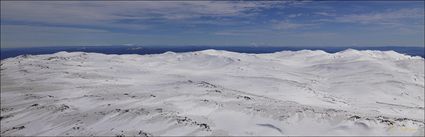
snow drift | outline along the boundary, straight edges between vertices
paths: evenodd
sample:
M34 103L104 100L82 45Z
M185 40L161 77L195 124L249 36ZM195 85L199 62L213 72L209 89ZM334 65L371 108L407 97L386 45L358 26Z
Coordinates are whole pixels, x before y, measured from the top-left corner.
M168 52L163 54L147 55L109 55L94 53L72 52L62 52L46 55L29 55L1 60L1 135L25 135L34 136L57 135L128 135L135 136L172 135L386 135L424 135L424 59L401 54L391 51L359 51L351 49L332 54L321 51L285 51L267 54L248 54L214 50L207 50L195 52L179 53Z

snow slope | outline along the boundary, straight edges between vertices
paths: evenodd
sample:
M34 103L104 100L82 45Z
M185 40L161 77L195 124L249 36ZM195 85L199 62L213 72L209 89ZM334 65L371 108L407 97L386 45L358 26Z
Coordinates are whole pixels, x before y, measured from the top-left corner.
M420 135L424 136L424 59L401 54L391 51L359 51L351 49L332 54L321 51L285 51L267 54L247 54L215 50L181 53L168 52L163 54L147 55L109 55L94 53L72 52L61 52L47 55L23 56L1 60L1 135L29 135L33 136L56 135L130 135L142 136L163 135Z

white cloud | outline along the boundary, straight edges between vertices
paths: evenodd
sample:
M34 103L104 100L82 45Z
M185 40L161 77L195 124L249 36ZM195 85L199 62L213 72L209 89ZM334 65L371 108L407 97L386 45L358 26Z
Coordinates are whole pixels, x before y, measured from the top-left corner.
M425 15L423 9L399 9L401 10L397 10L382 12L369 13L359 14L354 14L339 16L332 20L330 21L349 23L373 24L400 24L400 22L402 22L406 19L415 19L422 18L422 21Z
M284 30L297 29L309 27L317 25L318 24L309 24L299 23L295 23L285 20L283 21L277 22L271 26L275 29L282 30Z
M230 30L214 32L213 34L215 35L230 36L255 36L259 34L267 34L272 33L268 30L262 29L243 29L239 30Z
M297 13L299 14L292 14L288 15L289 18L293 18L302 16L304 14L301 13Z
M13 33L30 32L34 34L47 33L54 34L58 34L73 33L71 34L78 33L109 33L108 31L95 29L76 28L58 27L54 27L38 26L18 25L1 25L1 31L4 32L8 31L8 34Z
M118 24L125 24L125 22L118 22L124 20L143 20L129 25L124 25L126 27L142 29L150 26L140 22L144 20L162 20L167 22L179 20L180 21L187 21L202 17L207 17L216 18L233 16L240 17L248 17L256 14L254 12L266 8L284 6L287 2L259 2L255 1L245 2L213 1L118 1L34 1L1 1L1 18L7 20L21 21L42 23L68 25L95 25L101 27L125 27L123 25Z
M304 37L309 38L307 37L323 38L334 38L338 36L338 33L330 32L303 32L303 33L295 35L295 36Z
M139 40L143 40L141 35L136 35L121 33L110 32L108 31L96 29L75 28L63 27L53 27L39 26L17 25L1 25L1 48L9 47L7 48L16 47L24 47L47 46L54 46L58 45L63 46L69 46L96 45L105 45L122 44L130 42L136 42Z
M226 31L220 31L222 32L217 32L213 33L216 35L229 36L238 36L251 35L243 32Z
M324 16L334 16L337 14L326 12L316 12L313 14Z

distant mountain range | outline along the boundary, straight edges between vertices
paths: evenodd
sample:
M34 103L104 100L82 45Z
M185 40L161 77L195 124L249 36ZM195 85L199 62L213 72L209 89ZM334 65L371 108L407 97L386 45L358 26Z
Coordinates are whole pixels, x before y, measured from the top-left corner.
M419 56L424 57L424 47L359 47L259 47L237 46L124 46L121 45L117 46L88 46L54 47L44 47L22 48L1 48L1 59L27 54L35 55L44 54L50 54L62 51L66 51L71 52L75 51L88 52L102 53L107 54L138 54L142 55L147 54L156 54L163 53L168 51L177 52L188 52L204 50L211 49L219 50L223 50L242 53L270 53L282 51L315 50L322 50L329 53L333 53L341 51L348 49L367 50L374 50L385 51L392 50L396 52L413 56Z

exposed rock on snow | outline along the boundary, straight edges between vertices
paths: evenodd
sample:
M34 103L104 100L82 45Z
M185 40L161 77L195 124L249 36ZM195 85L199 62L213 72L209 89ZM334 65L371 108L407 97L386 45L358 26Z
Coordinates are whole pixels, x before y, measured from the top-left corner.
M117 135L144 136L169 135L343 135L424 135L424 58L404 55L391 51L359 51L351 49L332 54L321 51L285 51L268 54L248 54L214 50L206 50L197 52L177 53L170 52L152 55L108 55L95 53L63 52L47 55L28 55L1 60L1 135Z

